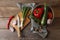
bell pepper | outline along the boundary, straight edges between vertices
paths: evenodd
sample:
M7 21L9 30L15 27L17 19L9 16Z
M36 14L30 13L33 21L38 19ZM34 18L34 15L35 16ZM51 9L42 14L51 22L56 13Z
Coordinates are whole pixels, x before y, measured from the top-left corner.
M9 29L9 26L11 21L14 17L15 16L10 16L9 19L7 26L7 29Z
M44 8L35 8L33 11L34 16L37 18L41 18L41 16L43 12Z

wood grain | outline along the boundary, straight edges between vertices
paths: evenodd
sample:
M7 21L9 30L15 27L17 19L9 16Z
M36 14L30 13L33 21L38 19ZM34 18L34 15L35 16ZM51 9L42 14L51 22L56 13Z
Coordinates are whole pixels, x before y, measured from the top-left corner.
M15 15L20 11L18 7L0 7L0 17L9 17Z

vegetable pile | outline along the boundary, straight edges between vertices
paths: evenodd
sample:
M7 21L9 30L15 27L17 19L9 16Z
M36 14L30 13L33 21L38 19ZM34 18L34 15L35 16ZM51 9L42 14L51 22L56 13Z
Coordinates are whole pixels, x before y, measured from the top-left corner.
M44 25L49 24L53 18L52 10L45 4L44 6L40 5L35 8L34 9L31 15L31 18L37 23L43 26L46 26ZM48 21L48 19L49 19L49 20ZM50 19L50 22L49 21Z

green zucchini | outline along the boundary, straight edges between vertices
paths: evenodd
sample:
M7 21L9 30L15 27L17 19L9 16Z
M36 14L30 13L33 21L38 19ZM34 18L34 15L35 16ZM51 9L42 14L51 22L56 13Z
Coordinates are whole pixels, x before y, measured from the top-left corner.
M48 10L46 3L44 6L44 13L42 17L41 24L43 26L45 26L47 24L47 20Z

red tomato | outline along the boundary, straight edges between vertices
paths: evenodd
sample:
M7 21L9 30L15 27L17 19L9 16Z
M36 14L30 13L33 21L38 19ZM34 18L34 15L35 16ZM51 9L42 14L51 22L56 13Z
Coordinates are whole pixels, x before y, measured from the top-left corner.
M48 12L48 19L52 19L53 18L53 14L50 12Z
M36 18L40 18L43 12L44 8L35 8L33 11L33 13Z

